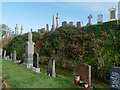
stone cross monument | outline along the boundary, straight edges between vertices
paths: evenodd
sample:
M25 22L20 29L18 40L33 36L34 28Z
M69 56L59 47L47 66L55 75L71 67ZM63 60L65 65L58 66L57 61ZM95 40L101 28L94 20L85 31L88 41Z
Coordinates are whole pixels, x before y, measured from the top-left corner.
M87 24L88 25L92 25L91 20L93 17L91 13L88 17L89 21Z
M53 20L52 31L55 31L55 18L53 14Z
M15 31L15 36L19 35L18 34L18 24L16 24Z
M120 0L118 3L118 18L120 21Z
M113 8L109 9L109 20L108 21L118 20L116 18L116 8L112 7Z
M104 15L100 14L98 16L98 22L96 23L100 24L98 23L103 23L103 16Z
M60 27L59 26L59 17L57 12L56 22L57 22L56 28Z
M32 33L31 30L28 34L28 40L25 44L25 49L26 57L23 64L24 65L28 66L26 67L28 68L32 68L33 66L33 61L34 47L35 43L33 42L32 41Z
M21 35L23 35L23 26L21 26Z

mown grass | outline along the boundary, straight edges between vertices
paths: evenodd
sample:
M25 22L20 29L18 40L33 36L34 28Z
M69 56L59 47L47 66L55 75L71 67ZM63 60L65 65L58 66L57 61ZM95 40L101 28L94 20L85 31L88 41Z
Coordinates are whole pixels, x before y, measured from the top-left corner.
M69 76L58 75L58 73L56 78L52 78L52 77L46 75L45 70L46 69L41 69L42 72L45 72L43 73L39 73L41 74L32 71L31 69L27 69L25 66L21 66L17 64L15 64L12 62L2 59L0 59L0 63L2 60L2 75L3 79L7 80L10 85L15 88L78 88L72 84L74 83L73 77ZM96 84L92 84L93 87L98 88L104 88L106 87L97 84L96 86Z

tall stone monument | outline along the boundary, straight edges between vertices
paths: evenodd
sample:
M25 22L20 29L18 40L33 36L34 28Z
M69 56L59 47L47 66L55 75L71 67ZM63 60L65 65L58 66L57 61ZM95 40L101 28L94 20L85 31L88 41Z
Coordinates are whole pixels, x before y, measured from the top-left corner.
M89 21L87 24L88 25L92 25L91 20L93 17L91 13L88 17Z
M21 35L23 35L23 26L21 26Z
M113 67L113 68L110 72L110 86L111 90L120 90L120 67Z
M15 63L17 62L16 57L17 54L15 50L13 53L13 59Z
M53 14L53 20L52 31L55 31L55 16Z
M60 27L59 26L59 17L57 12L56 22L57 22L56 28Z
M118 20L116 18L116 8L112 7L113 8L109 9L109 20L108 21Z
M26 57L23 64L24 65L28 66L26 67L29 68L33 67L33 61L34 47L35 44L32 40L32 34L31 30L28 34L28 40L25 44L25 51Z
M120 0L118 3L118 18L120 21Z
M14 38L14 31L12 31L12 35Z
M15 31L15 36L19 35L18 34L18 24L16 24Z
M49 31L49 26L50 25L46 24L46 31Z
M103 16L104 15L100 14L98 16L98 22L96 23L100 24L98 23L103 23Z

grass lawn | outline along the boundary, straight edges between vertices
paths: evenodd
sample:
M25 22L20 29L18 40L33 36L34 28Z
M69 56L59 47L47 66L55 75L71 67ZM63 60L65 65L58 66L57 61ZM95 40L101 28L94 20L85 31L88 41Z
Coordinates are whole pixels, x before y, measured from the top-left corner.
M10 85L15 88L78 88L72 84L74 83L73 77L69 76L58 75L57 73L57 77L55 78L51 78L53 77L48 76L44 73L39 74L35 72L34 72L30 69L28 69L24 66L22 66L15 64L12 62L2 59L0 59L0 64L2 61L2 75L3 79L7 80ZM93 84L92 85L93 87L98 88L106 88L104 87L99 85ZM42 72L44 72L47 70L41 69Z

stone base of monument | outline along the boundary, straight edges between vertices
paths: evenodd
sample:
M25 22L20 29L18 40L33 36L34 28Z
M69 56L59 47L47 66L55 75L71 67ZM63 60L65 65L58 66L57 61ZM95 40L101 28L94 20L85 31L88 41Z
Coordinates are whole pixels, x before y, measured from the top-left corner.
M27 67L28 69L32 69L33 66L29 64L23 63L22 65Z
M35 72L39 72L38 73L40 72L40 68L36 68L34 67L31 69Z

